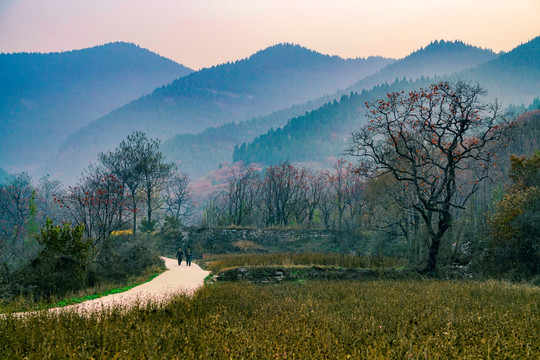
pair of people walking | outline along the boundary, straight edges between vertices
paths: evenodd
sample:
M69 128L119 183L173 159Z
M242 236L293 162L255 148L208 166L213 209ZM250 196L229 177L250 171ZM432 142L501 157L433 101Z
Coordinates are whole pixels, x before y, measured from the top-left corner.
M191 248L188 246L187 250L183 251L182 252L182 248L180 247L177 252L176 255L178 261L178 265L180 266L182 262L183 257L185 256L187 266L191 266L192 254Z

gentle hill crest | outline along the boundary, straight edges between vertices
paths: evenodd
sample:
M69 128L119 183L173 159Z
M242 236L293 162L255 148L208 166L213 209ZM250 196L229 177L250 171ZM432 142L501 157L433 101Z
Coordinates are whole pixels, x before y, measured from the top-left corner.
M531 102L536 98L540 96L540 36L537 37L490 61L457 74L458 78L466 79L478 82L488 89L490 97L502 100L504 105L527 103Z
M334 91L352 82L355 76L363 77L380 69L394 60L381 58L355 59L347 60L320 54L297 45L281 44L260 51L248 58L234 62L206 68L157 89L151 94L143 97L97 120L71 137L66 145L82 136L86 131L103 132L104 127L121 129L125 126L147 131L151 136L167 136L173 133L183 133L198 132L210 126L245 120L318 97Z
M449 75L480 65L498 57L499 56L489 49L483 49L466 44L460 41L451 41L437 40L413 52L409 55L389 65L382 69L377 73L360 80L358 82L344 90L341 94L346 94L352 91L360 92L365 89L368 90L374 86L393 82L397 79L402 79L415 80L424 77L429 77Z

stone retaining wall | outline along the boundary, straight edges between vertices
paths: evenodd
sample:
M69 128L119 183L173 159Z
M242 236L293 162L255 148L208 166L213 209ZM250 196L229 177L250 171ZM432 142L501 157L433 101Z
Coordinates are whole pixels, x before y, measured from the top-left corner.
M333 231L317 230L268 229L247 229L225 228L192 228L184 233L184 242L192 244L194 251L200 254L204 253L251 252L271 252L275 251L288 252L302 251L315 252L330 251L336 244L336 235Z

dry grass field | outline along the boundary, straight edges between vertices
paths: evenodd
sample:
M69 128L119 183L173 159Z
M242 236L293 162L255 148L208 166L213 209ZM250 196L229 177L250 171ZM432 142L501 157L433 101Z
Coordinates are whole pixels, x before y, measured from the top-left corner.
M85 318L75 314L43 315L25 319L9 317L0 321L0 358L41 358L188 359L410 359L497 359L501 358L536 359L540 357L540 288L492 281L470 282L431 280L397 281L379 280L375 281L321 281L260 285L244 283L220 283L204 287L193 297L179 296L166 306L142 305L125 315L112 311Z

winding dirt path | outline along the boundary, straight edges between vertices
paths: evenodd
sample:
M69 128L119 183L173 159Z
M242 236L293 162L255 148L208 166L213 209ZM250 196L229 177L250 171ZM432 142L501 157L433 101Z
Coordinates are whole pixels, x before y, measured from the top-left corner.
M190 295L196 290L203 285L204 279L210 272L201 269L198 265L194 263L190 266L186 266L185 261L179 267L176 259L162 257L168 270L167 270L152 280L122 293L108 295L100 298L60 308L49 309L50 312L62 312L75 310L81 314L97 312L114 308L118 308L127 309L138 304L143 306L150 302L160 304L167 301L173 296L180 293L184 293Z

